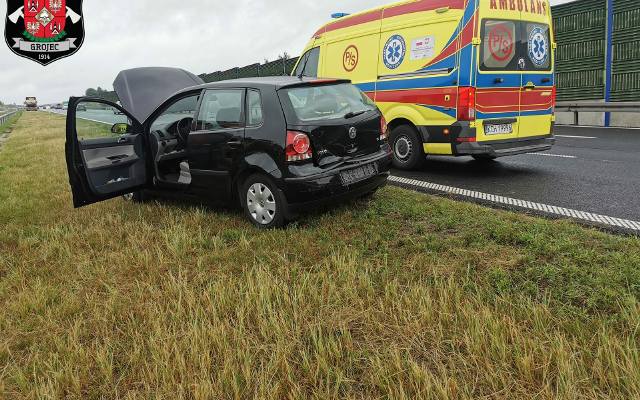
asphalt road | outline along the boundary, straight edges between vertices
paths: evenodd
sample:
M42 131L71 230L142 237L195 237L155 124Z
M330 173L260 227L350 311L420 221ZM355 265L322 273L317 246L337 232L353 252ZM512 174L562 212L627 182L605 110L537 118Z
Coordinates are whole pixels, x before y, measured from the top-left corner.
M124 114L116 114L111 110L98 110L88 109L90 110L77 112L76 116L79 118L96 122L102 122L106 124L125 123L129 120ZM160 123L167 122L171 122L185 117L186 114L174 113L172 114L166 114L157 119L156 122ZM58 110L49 110L52 112L62 115L66 115L66 111Z
M556 127L557 143L550 152L501 158L491 164L484 164L467 157L431 157L420 171L393 171L394 175L428 182L534 202L636 221L640 221L640 130L575 127Z

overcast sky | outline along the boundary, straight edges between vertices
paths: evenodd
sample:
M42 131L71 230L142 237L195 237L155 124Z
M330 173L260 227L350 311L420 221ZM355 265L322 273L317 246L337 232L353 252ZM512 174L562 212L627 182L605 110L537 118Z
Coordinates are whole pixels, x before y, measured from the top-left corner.
M0 101L22 103L27 95L36 95L41 104L60 102L73 95L83 95L86 88L100 86L111 90L113 80L120 70L144 66L170 66L181 67L197 74L216 71L274 59L285 51L292 55L299 55L307 41L319 26L328 21L332 12L355 12L392 2L388 0L299 0L295 1L273 0L189 0L185 1L153 0L114 0L108 1L86 0L84 6L86 36L82 48L74 55L44 67L14 54L0 42ZM0 1L0 16L6 15L6 1ZM570 0L550 0L553 5L565 3Z

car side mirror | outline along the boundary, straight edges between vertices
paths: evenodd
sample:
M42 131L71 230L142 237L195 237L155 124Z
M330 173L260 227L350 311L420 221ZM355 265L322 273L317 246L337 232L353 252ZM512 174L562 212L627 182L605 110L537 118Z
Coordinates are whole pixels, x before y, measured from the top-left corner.
M117 123L112 126L111 131L112 133L117 134L126 134L131 132L131 127L129 124L125 123Z

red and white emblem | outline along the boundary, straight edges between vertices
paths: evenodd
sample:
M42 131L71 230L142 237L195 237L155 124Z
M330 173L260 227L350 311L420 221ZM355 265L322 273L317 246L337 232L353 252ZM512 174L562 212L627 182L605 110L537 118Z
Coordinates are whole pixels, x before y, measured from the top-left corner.
M30 34L36 38L40 38L45 39L54 38L60 34L65 29L66 15L66 0L24 0L24 16L25 28Z

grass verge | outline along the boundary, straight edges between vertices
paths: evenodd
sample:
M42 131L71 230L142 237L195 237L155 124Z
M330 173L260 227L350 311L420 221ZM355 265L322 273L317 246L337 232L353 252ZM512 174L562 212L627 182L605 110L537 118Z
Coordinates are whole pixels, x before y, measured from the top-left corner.
M549 221L392 188L383 189L373 200L353 203L322 214L310 215L286 230L263 232L255 230L237 213L179 203L155 202L138 206L117 200L73 211L64 162L64 118L50 114L28 113L22 116L0 156L0 398L122 398L133 399L166 398L202 399L221 398L519 398L525 399L640 398L640 353L638 343L640 280L640 241L587 229L565 221Z

